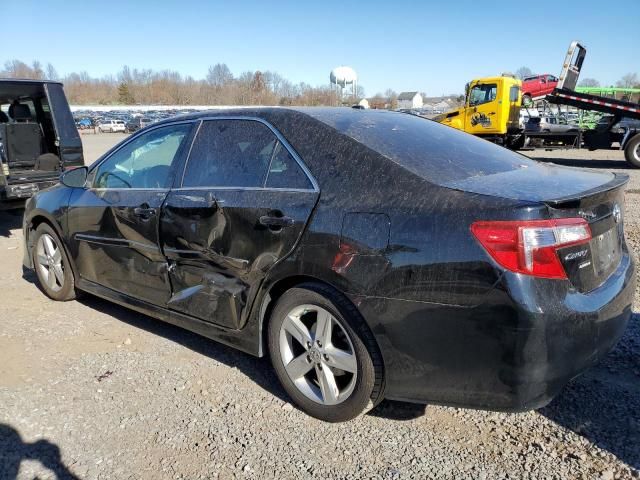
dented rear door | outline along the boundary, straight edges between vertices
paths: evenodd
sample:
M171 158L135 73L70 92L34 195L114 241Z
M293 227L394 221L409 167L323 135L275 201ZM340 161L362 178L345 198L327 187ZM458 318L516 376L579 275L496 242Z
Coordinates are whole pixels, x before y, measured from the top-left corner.
M279 261L292 252L307 223L318 197L317 186L306 170L302 162L273 128L256 119L229 118L205 121L200 128L188 159L181 186L171 191L163 207L160 229L163 250L168 260L172 293L168 306L173 310L232 329L241 329L249 306L267 272Z

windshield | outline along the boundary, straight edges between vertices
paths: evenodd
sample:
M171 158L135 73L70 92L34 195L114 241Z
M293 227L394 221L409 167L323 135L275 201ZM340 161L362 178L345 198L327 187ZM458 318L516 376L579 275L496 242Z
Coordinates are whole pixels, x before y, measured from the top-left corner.
M514 153L505 148L427 119L407 114L376 111L341 109L311 109L303 111L399 164L416 174L436 183L442 184L472 177L505 172L537 165L535 161Z

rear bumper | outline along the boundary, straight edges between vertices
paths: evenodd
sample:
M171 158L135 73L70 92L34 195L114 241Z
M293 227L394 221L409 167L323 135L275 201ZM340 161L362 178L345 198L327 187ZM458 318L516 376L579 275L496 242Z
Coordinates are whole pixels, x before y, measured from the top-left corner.
M398 400L496 410L521 411L541 407L553 399L568 381L598 361L612 349L621 337L631 316L631 308L635 287L635 267L630 257L625 254L618 268L602 286L588 294L576 293L564 282L537 279L515 274L505 275L501 286L489 293L482 305L467 308L459 306L437 305L397 300L367 298L358 300L360 310L371 325L382 351L385 362L386 386L385 397Z

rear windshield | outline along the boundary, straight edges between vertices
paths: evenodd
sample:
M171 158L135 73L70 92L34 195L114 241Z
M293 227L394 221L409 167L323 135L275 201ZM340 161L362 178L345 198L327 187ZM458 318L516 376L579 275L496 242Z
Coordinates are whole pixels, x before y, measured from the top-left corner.
M492 143L424 118L401 113L343 109L310 109L305 112L359 142L383 155L423 178L439 184L462 180L472 177L495 174L533 166L536 162Z

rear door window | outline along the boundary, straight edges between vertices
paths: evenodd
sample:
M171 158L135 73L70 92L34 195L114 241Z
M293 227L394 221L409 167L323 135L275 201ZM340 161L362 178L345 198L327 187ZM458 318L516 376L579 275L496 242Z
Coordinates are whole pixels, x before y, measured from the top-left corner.
M278 141L275 147L269 170L265 187L270 188L301 189L312 189L313 187L310 181L300 166L282 143Z
M193 144L184 175L183 187L233 187L260 188L264 186L271 161L278 140L271 130L262 123L251 120L211 120L204 121Z

